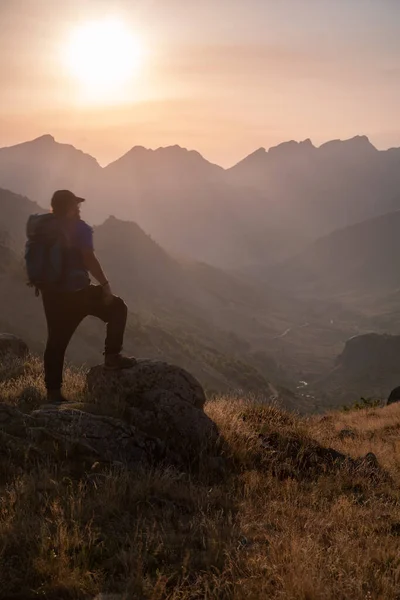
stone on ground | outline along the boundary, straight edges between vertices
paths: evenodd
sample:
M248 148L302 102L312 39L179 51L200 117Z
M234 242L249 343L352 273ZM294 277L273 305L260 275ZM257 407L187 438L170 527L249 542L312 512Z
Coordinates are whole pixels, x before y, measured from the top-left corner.
M96 402L108 403L115 395L127 405L126 419L140 430L163 441L169 450L183 456L194 456L213 445L217 441L218 433L216 426L204 412L205 394L199 382L183 369L163 362L142 360L135 367L119 372L109 372L100 367L95 367L90 370L87 380L89 390L93 395Z

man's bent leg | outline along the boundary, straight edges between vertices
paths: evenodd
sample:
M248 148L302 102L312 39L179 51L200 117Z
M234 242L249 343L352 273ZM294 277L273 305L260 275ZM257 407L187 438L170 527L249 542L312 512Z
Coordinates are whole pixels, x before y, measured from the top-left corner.
M127 306L121 298L115 296L112 303L108 305L104 303L104 299L101 287L96 287L91 289L92 299L92 304L90 314L99 318L107 324L107 332L105 344L105 367L111 369L121 369L131 367L137 362L133 359L125 357L120 354L123 346L123 342L127 319Z

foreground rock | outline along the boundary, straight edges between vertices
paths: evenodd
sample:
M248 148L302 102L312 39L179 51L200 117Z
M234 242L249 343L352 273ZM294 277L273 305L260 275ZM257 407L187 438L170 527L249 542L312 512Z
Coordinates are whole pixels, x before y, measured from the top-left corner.
M120 372L105 372L102 367L94 367L88 375L88 386L93 399L92 403L71 405L67 403L59 407L43 406L28 415L17 407L0 402L0 455L16 459L20 462L28 458L52 456L84 468L96 462L122 465L132 470L140 463L154 464L164 462L181 467L197 461L199 457L207 454L211 464L215 457L218 434L216 426L203 411L206 398L201 386L188 372L166 363L143 360L133 369Z
M116 398L126 405L125 419L131 424L152 437L160 439L169 451L188 457L195 456L215 445L218 435L217 427L202 410L206 399L203 389L196 379L184 370L163 362L142 360L134 368L120 372L105 372L101 366L92 368L87 376L88 387L96 402L104 405Z
M89 372L87 377L88 385L90 391L101 396L111 393L116 393L126 399L133 396L146 402L150 396L156 394L161 391L170 393L184 402L198 409L203 409L206 401L204 390L198 381L190 374L182 368L161 361L145 360L138 360L136 367L116 372L105 372L102 366L93 367Z
M62 460L75 461L82 466L89 466L97 461L113 464L118 463L132 469L140 463L164 459L166 455L165 447L160 441L145 435L134 427L114 418L86 413L78 410L45 408L34 412L30 415L24 414L14 407L0 403L0 440L4 443L3 452L9 450L13 456L17 449L20 455L31 456L49 455Z

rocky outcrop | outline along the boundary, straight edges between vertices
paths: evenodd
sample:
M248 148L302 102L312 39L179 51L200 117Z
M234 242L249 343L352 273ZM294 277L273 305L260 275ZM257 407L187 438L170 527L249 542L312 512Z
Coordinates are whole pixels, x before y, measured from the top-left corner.
M377 371L390 371L395 370L398 372L400 368L400 336L395 336L384 334L369 333L364 335L356 336L347 341L343 352L337 360L337 364L345 368L354 372L364 372L370 369Z
M3 358L7 356L11 356L17 358L24 358L29 352L28 346L26 344L23 340L12 334L4 333L0 333L0 357Z
M374 401L378 404L382 399L387 398L391 390L400 383L400 336L370 333L353 337L346 342L344 349L336 361L336 366L331 372L314 383L316 393L325 393L338 405L343 404L351 405L363 398Z
M169 450L182 456L194 456L217 443L218 433L215 425L204 412L205 396L202 388L195 378L182 369L163 362L143 360L131 369L116 373L104 371L102 367L96 367L90 370L87 380L89 389L95 401L103 404L114 395L118 396L119 401L126 405L125 418L128 422L147 434L161 440Z

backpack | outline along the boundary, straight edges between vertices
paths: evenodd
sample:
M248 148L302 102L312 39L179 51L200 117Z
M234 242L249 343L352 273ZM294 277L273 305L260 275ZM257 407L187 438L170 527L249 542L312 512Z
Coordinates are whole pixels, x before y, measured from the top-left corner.
M47 214L34 214L29 217L26 228L27 240L25 247L25 262L28 279L28 285L35 288L37 296L40 290L56 291L60 290L65 276L67 253L67 239L60 222L52 213Z

